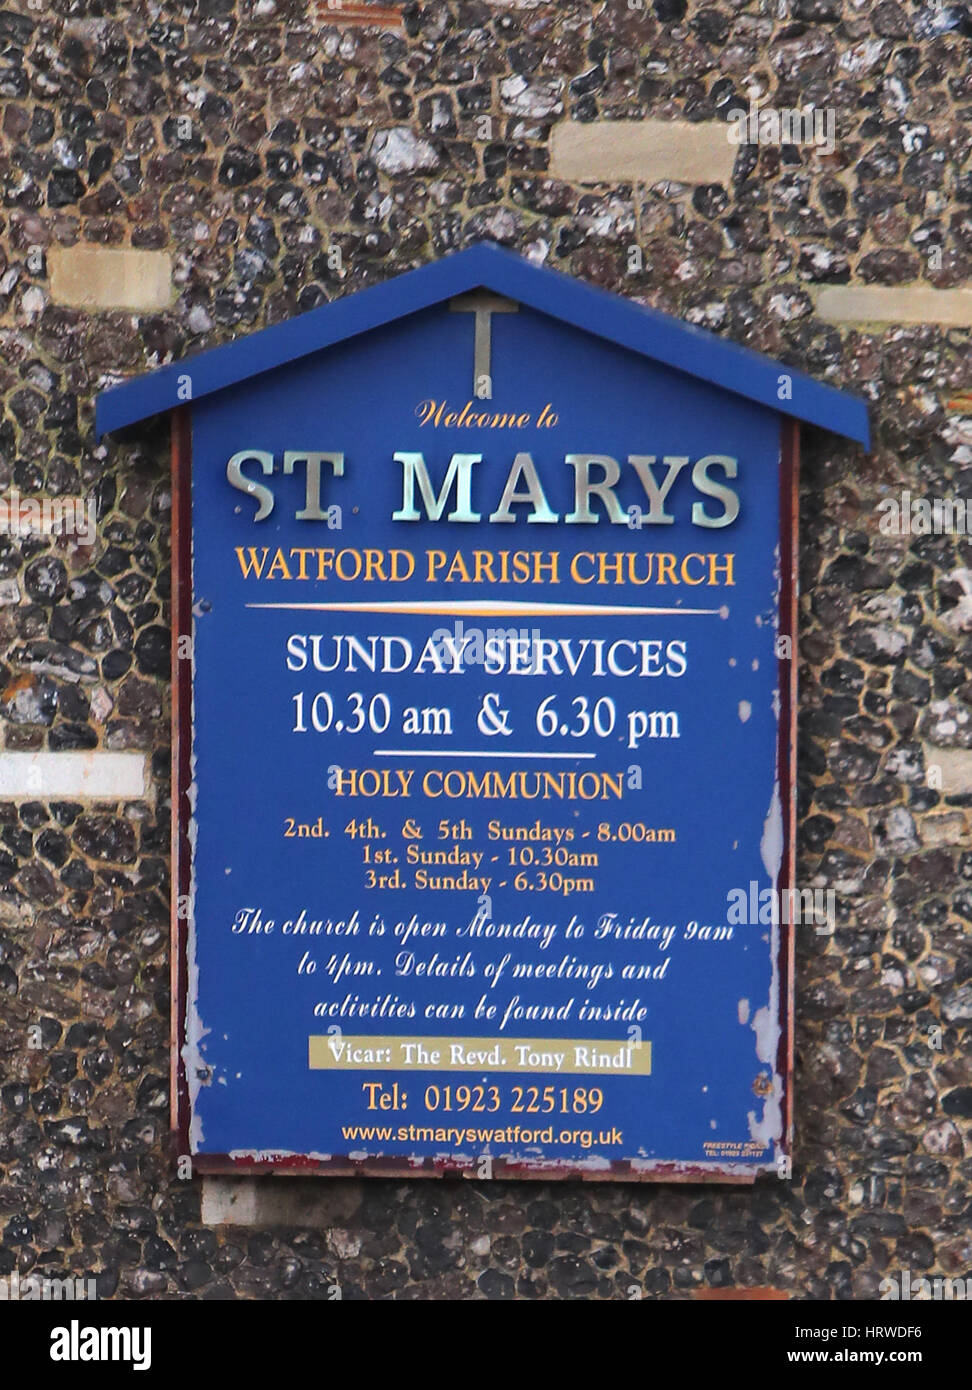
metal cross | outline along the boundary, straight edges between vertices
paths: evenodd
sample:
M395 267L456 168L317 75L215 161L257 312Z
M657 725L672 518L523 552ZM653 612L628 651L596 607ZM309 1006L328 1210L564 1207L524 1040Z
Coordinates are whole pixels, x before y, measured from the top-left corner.
M485 291L476 291L453 298L450 302L450 309L454 312L475 312L474 362L473 371L473 395L480 399L492 399L491 354L491 317L493 313L517 313L519 305L514 302Z

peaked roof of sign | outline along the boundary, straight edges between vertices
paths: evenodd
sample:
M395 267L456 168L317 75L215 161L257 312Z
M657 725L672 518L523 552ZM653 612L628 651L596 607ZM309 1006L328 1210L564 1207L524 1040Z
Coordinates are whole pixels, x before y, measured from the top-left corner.
M96 402L96 428L98 437L185 403L179 394L180 378L190 372L193 401L470 290L484 288L783 414L869 445L867 406L862 399L823 384L769 358L665 314L588 285L562 273L532 263L517 254L490 243L481 243L273 326L135 378L101 393ZM778 399L779 377L784 370L791 380L790 399Z

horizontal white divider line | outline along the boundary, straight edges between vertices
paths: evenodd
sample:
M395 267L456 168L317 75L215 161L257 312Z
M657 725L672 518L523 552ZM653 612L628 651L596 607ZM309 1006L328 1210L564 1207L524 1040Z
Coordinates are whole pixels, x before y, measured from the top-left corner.
M495 750L471 751L465 750L453 751L404 749L402 750L374 750L373 757L393 757L467 758L512 759L594 759L597 755L593 753L570 753L534 751L530 752L515 752Z
M22 799L35 800L67 799L110 800L139 799L146 795L148 783L147 771L148 755L136 752L64 751L20 751L0 752L0 800Z
M488 617L513 616L600 616L719 615L724 610L715 608L643 607L591 604L542 603L472 600L445 603L434 600L418 600L411 602L390 602L374 604L359 602L292 602L250 603L245 607L255 609L335 611L402 614L465 615Z

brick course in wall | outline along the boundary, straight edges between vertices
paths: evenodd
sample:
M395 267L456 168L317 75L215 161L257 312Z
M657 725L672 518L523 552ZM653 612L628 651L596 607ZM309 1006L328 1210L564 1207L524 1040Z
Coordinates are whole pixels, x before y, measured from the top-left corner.
M438 3L375 7L282 0L188 0L160 6L117 0L26 0L0 12L0 490L96 499L95 545L47 534L0 537L0 1273L95 1274L103 1297L301 1298L444 1298L690 1298L699 1291L749 1287L765 1298L873 1298L887 1272L972 1275L972 1072L968 1030L972 1017L972 545L967 535L897 534L881 528L883 499L972 497L972 28L964 6L845 0L606 3ZM287 1179L233 1187L176 1176L168 1143L169 647L169 484L166 422L100 446L93 437L93 398L106 384L293 315L483 238L698 324L868 398L874 427L873 454L806 430L801 497L799 883L837 891L837 931L797 940L796 1135L793 1181L761 1181L753 1188ZM753 102L834 112L834 146L730 144L728 114Z

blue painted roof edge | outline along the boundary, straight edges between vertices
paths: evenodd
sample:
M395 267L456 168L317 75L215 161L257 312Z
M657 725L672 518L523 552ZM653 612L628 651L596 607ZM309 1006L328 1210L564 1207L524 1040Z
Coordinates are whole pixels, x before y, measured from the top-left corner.
M576 327L776 411L870 446L867 403L861 398L826 385L764 355L615 294L596 289L561 272L535 265L517 254L490 243L481 243L273 326L142 375L101 393L96 400L96 432L98 437L185 403L188 376L192 401L475 288L484 287ZM780 374L790 377L791 399L778 399Z

